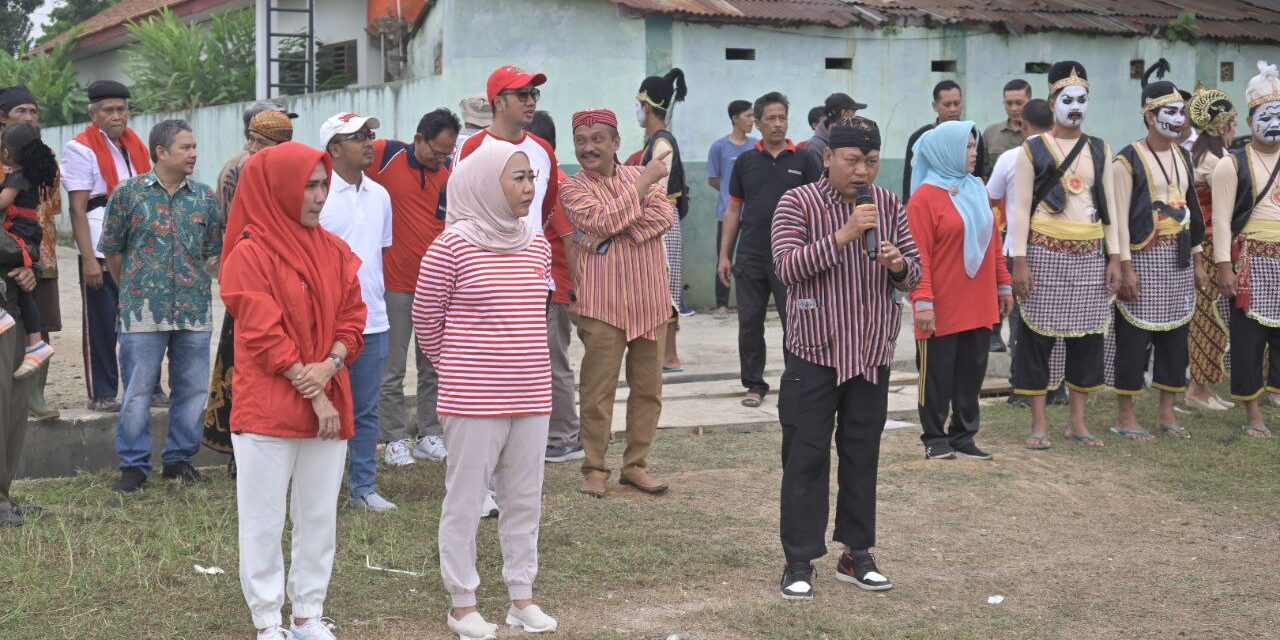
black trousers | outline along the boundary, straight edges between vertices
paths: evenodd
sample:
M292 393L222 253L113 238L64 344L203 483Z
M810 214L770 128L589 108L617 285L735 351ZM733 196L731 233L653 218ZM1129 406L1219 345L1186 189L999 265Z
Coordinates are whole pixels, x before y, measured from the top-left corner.
M719 277L718 266L718 258L721 246L723 234L723 222L721 219L717 224L715 251L713 255L717 256L716 260L717 268L716 274L714 278L715 292L715 302L717 307L727 307L729 301L730 287L723 284Z
M104 260L98 259L103 268L103 285L97 289L91 289L85 286L82 265L78 264L83 305L82 324L86 381L90 399L114 399L118 393L119 373L117 353L118 286L106 268Z
M1037 333L1023 322L1019 324L1017 348L1014 352L1013 384L1015 393L1030 396L1044 395L1048 392L1049 374L1049 360L1056 338ZM1065 350L1065 382L1068 387L1078 392L1090 392L1099 390L1104 387L1104 360L1105 346L1103 334L1090 334L1080 337L1064 338Z
M1179 393L1186 391L1189 360L1189 324L1167 331L1151 331L1136 326L1129 322L1117 307L1114 312L1113 330L1115 343L1114 366L1114 385L1117 395L1138 395L1144 388L1149 346L1154 351L1154 363L1152 371L1152 387L1164 391Z
M783 473L781 490L780 533L784 553L788 562L806 562L826 554L825 534L829 517L829 480L833 428L838 459L838 488L833 539L854 549L875 547L876 486L880 443L887 412L889 366L878 368L878 384L860 376L837 385L836 371L789 354L780 392L779 415L782 428L782 455Z
M1014 304L1012 312L1007 317L1009 328L1009 339L1007 343L1008 351L1010 355L1009 380L1012 387L1017 364L1016 351L1022 324L1019 305ZM1012 273L1013 269L1013 257L1006 257L1007 265L1009 272Z
M764 394L768 392L769 386L764 379L766 360L765 321L770 296L772 296L784 326L786 322L786 288L777 277L770 258L740 256L733 268L736 298L738 306L740 371L742 385L749 391Z
M1237 307L1234 297L1231 301L1230 332L1230 348L1231 352L1230 383L1232 399L1246 401L1257 399L1266 391L1280 392L1280 346L1280 328L1268 327L1249 317ZM1268 371L1264 371L1264 347L1268 352Z
M972 445L979 426L979 396L987 368L992 331L986 327L917 341L917 366L921 376L918 385L919 414L923 430L921 439L925 446L948 444L952 449ZM950 428L946 423L950 412Z

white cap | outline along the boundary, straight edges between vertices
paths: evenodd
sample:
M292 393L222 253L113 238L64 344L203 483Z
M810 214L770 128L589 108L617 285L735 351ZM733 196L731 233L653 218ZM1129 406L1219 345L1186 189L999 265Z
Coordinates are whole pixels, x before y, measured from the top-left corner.
M1266 102L1280 101L1280 72L1275 65L1268 64L1264 61L1258 61L1257 66L1260 74L1250 79L1247 85L1245 93L1249 111Z
M371 129L379 129L380 121L375 117L366 117L347 112L343 112L330 117L321 125L320 132L321 148L326 147L335 135L356 133L367 125Z

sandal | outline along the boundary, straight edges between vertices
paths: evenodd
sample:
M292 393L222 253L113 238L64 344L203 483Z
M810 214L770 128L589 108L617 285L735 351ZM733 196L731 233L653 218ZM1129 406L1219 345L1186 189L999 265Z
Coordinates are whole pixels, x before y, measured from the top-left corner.
M1091 434L1075 435L1068 433L1067 432L1066 437L1086 447L1101 447L1105 444L1103 440Z
M1124 429L1113 427L1109 431L1115 435L1131 439L1137 441L1152 441L1154 438L1149 431L1143 428L1133 429Z
M759 407L763 400L763 395L755 392L748 392L741 401L741 404L746 407L753 408Z
M685 371L683 367L672 367L664 365L662 370L663 374L684 372Z
M1246 435L1256 438L1268 438L1272 437L1271 431L1266 427L1256 427L1249 425L1242 426L1242 428Z
M1191 435L1188 430L1179 425L1173 424L1171 425L1160 425L1160 429L1166 434L1179 439L1190 439Z
M1052 444L1047 433L1043 434L1033 434L1028 437L1024 446L1026 449L1033 450L1047 450L1051 448Z

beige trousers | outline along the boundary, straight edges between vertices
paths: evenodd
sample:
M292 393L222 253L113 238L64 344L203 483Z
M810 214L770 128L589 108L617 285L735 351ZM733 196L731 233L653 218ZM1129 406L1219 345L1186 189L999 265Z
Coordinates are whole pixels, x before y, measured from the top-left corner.
M578 320L578 334L586 349L581 365L580 383L581 411L581 431L585 454L582 471L585 476L610 473L606 459L607 448L610 440L618 378L625 356L626 378L629 388L626 421L627 446L624 453L621 475L625 476L634 470L647 468L647 454L654 440L662 406L662 351L668 324L658 327L656 340L635 339L628 342L624 331L609 324L583 316Z

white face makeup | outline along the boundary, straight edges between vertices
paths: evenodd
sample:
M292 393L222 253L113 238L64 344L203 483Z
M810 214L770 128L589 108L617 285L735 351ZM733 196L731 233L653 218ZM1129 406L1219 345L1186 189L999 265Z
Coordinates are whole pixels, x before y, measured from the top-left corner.
M1275 101L1260 104L1254 112L1250 120L1252 132L1255 139L1269 145L1280 144L1280 101Z
M1185 104L1181 102L1176 102L1160 108L1155 115L1155 123L1156 129L1162 136L1172 139L1178 139L1186 125L1187 118Z
M646 123L646 117L644 105L643 103L637 103L636 112L636 116L639 126L644 127Z
M1068 86L1061 90L1054 99L1054 109L1055 121L1063 126L1071 128L1081 128L1088 108L1088 89L1080 86Z

